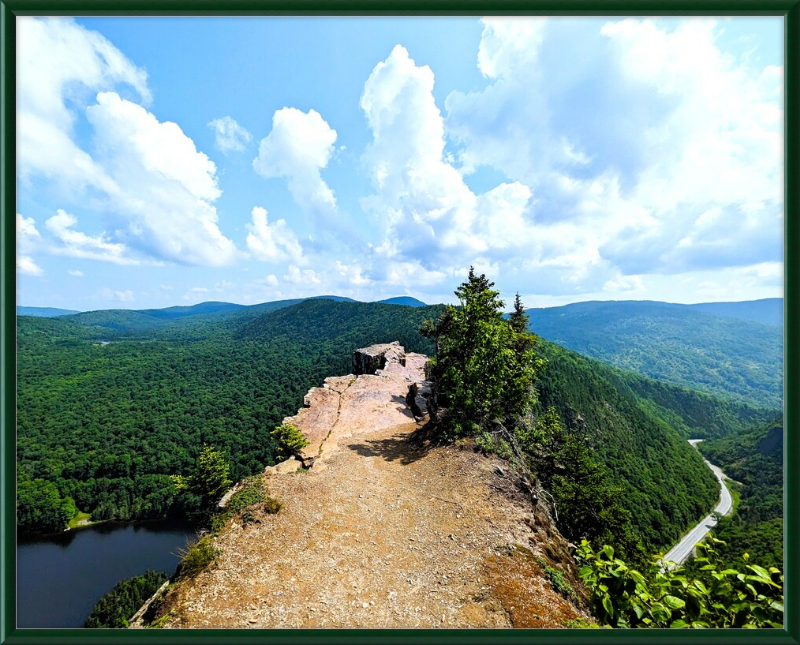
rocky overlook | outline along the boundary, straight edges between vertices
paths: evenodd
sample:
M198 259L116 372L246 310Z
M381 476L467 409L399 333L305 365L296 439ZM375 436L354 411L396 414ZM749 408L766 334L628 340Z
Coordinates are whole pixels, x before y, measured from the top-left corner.
M426 402L425 355L405 352L398 342L356 350L352 374L325 379L324 386L308 391L303 409L285 420L300 429L310 442L299 457L266 469L265 487L284 504L278 515L263 515L257 524L234 519L213 539L221 554L207 570L172 587L160 611L168 628L374 627L560 627L585 614L578 596L569 599L552 588L544 566L556 568L577 591L581 588L565 541L553 526L543 503L534 508L512 479L504 461L477 453L472 446L431 446L417 436Z

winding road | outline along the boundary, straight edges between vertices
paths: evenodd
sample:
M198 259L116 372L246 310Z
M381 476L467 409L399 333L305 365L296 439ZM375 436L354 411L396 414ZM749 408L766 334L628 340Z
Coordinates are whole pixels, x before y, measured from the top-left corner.
M728 515L732 509L732 497L724 481L727 477L720 468L705 460L706 465L713 471L721 485L720 499L713 512L708 515L687 533L664 557L664 561L671 561L679 565L685 561L693 551L696 544L702 540L717 523L713 513ZM693 439L688 441L693 447L703 439Z

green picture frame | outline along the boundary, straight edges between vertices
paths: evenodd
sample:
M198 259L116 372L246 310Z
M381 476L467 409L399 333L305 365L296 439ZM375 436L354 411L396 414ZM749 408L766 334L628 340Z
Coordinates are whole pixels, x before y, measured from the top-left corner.
M494 0L231 0L0 0L0 76L2 147L0 154L0 191L2 195L0 218L0 360L2 367L0 391L0 471L0 643L16 644L85 643L377 643L515 643L560 644L609 642L642 643L800 643L800 383L800 252L797 248L800 243L800 0ZM16 279L15 256L16 225L15 111L16 17L35 15L88 16L199 15L222 16L241 15L488 15L660 15L685 16L766 15L785 16L785 278L784 288L785 370L784 512L785 522L785 626L783 630L421 630L185 630L130 630L16 629L16 519L15 515L16 423Z

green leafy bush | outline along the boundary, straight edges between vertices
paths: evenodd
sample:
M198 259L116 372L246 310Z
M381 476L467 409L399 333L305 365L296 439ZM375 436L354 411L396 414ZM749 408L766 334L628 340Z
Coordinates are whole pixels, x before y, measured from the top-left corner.
M657 556L646 575L630 567L622 560L614 557L614 549L606 544L596 553L584 539L575 556L581 564L580 574L590 591L590 606L594 615L601 623L615 627L702 628L736 628L783 627L783 576L779 569L772 567L768 570L754 564L745 564L746 573L730 568L722 569L714 546L725 544L711 535L709 544L697 544L700 555L696 560L700 568L696 577L685 575L683 570L671 568Z
M509 444L503 439L486 432L481 432L475 439L475 445L483 454L496 454L501 458L507 460L511 460L513 456L512 450Z
M263 477L259 475L249 478L243 482L243 486L235 493L231 497L226 507L226 511L233 513L237 513L252 505L256 504L264 500L265 497L263 487Z
M297 456L302 449L308 445L308 441L299 429L290 424L285 423L275 427L271 434L278 444L278 456L282 459L287 459L293 456Z
M283 505L279 501L265 494L263 475L257 475L246 479L242 483L242 487L234 493L222 511L213 515L210 522L210 528L213 535L222 529L231 518L241 512L244 525L258 521L255 512L258 508L269 514L277 513Z

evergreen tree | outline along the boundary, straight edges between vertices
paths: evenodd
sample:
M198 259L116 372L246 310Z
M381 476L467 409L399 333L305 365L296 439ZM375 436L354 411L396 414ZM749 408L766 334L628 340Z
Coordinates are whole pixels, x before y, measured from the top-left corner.
M232 482L229 476L229 465L223 453L208 445L204 445L193 473L188 477L176 475L172 479L178 491L187 491L201 498L201 505L204 510L213 507L229 488Z
M520 334L526 332L529 324L529 318L525 312L519 293L516 292L513 311L509 317L509 323L514 331Z
M535 337L525 330L527 323L518 317L511 323L502 318L503 303L493 285L483 274L477 275L471 266L468 277L455 291L460 303L458 307L448 306L436 324L430 323L423 326L422 335L436 339L436 356L433 362L433 379L437 403L447 409L444 419L447 432L454 435L475 435L483 431L491 431L501 425L514 427L521 417L530 410L535 396L533 385L544 364L534 358ZM524 319L524 312L520 301L519 310Z
M529 331L529 318L525 312L518 292L515 296L514 309L507 320L512 332L512 338L513 360L510 366L510 375L505 390L505 396L506 422L512 430L516 426L524 425L530 414L532 407L536 400L536 393L534 389L535 381L546 367L546 361L542 358L538 358L535 353L539 338Z

